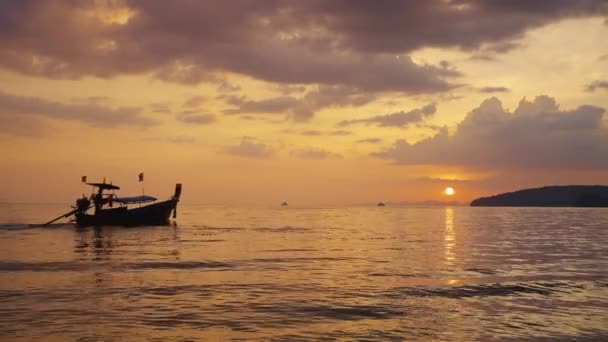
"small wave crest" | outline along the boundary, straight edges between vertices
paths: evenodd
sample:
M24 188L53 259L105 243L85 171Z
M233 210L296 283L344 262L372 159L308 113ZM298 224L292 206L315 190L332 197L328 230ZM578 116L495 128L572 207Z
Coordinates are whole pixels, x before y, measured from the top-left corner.
M253 230L260 232L285 233L286 232L307 232L311 230L311 228L302 227L284 226L282 227L263 227L253 228Z
M93 262L0 262L0 271L8 271L17 272L21 271L40 272L84 271L99 269L103 269L111 271L136 270L173 269L205 269L216 270L231 269L237 267L233 263L213 261L182 261L178 262L164 261L152 262L147 262L126 263L115 265L100 264Z
M13 224L0 224L0 231L24 230L29 229L36 229L43 228L48 229L64 227L69 225L70 224L63 223L51 224L47 225L41 224L33 224L19 223L15 223Z
M226 269L233 268L236 266L233 264L228 262L208 261L192 261L170 262L150 262L144 262L127 265L129 269Z
M569 288L577 287L567 282L536 282L532 283L502 283L479 285L450 287L428 288L409 287L399 288L387 295L390 297L442 297L460 299L460 298L498 296L506 296L532 294L543 295L548 295L559 292L567 292Z

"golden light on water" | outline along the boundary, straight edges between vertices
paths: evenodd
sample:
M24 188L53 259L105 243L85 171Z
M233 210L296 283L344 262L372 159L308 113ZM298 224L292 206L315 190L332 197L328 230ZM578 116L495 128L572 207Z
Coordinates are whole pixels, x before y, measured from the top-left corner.
M455 240L454 227L454 209L449 207L445 209L445 224L444 245L444 249L445 259L447 264L451 265L455 259L455 254L453 250L456 244Z
M454 195L455 194L455 190L451 187L446 187L444 191L444 194L450 196Z

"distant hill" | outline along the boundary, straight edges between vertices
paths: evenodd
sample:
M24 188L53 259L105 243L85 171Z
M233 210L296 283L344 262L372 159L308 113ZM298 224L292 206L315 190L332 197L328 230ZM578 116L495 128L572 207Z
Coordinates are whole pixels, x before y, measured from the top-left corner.
M489 197L484 197L476 199L471 202L471 206L526 206L549 207L608 207L608 186L601 186L597 185L593 186L572 185L568 186L548 186L540 188L526 189L508 193L501 194Z
M383 202L388 206L465 206L469 204L465 202L449 201L424 200L426 201L407 201L387 202Z

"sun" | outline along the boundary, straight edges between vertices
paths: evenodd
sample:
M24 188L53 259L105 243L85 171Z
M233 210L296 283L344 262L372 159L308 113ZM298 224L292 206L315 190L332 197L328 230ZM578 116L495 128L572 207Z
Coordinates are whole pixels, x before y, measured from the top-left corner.
M444 191L445 195L451 196L455 194L455 190L451 187L446 187Z

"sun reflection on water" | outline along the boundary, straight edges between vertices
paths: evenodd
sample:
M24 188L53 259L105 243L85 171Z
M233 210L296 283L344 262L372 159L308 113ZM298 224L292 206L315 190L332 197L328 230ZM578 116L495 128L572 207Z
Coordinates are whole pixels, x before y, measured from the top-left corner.
M456 244L454 230L454 209L448 206L445 210L445 223L444 246L444 256L447 264L452 265L455 260L455 254L453 250Z

